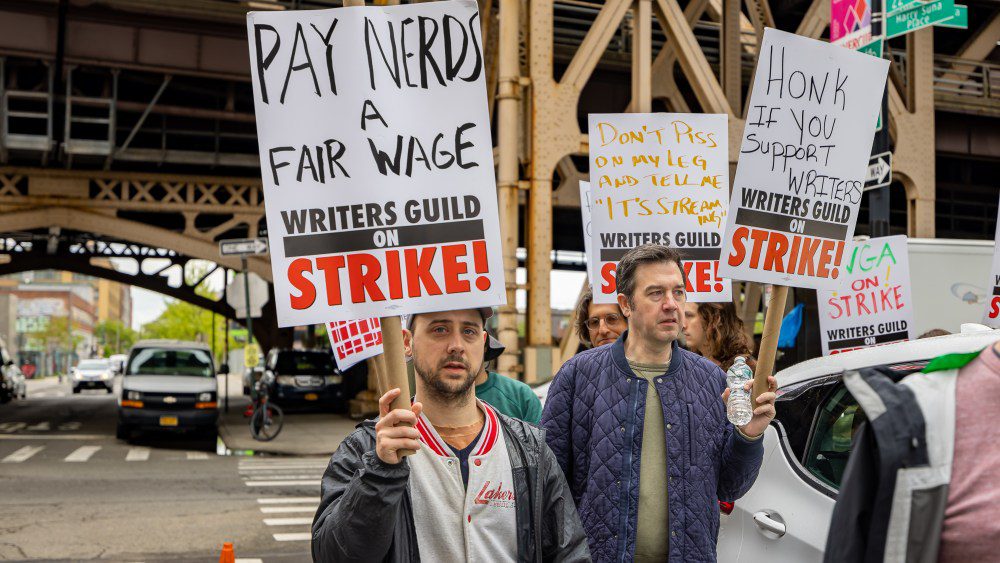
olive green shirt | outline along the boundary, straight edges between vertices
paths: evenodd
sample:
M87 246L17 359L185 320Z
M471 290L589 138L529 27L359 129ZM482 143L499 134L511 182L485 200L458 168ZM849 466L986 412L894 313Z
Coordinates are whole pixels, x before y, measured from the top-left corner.
M661 365L639 363L628 361L630 367L636 375L648 381L641 448L639 487L638 518L634 561L638 563L667 561L669 547L667 492L667 453L662 402L652 379L664 375L669 367L669 363Z

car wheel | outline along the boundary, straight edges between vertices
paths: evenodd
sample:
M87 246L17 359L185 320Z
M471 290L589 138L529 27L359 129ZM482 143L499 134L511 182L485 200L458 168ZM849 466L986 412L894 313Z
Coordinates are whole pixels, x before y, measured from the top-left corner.
M80 393L80 389L75 387L74 387L72 391L74 394L78 394Z
M106 389L108 394L114 393L113 392L113 388L110 388L110 387Z
M132 434L131 430L128 426L118 423L116 430L116 438L120 440L126 441L126 442L130 440Z
M248 386L244 385L243 388L243 395L248 396L251 394L250 388Z

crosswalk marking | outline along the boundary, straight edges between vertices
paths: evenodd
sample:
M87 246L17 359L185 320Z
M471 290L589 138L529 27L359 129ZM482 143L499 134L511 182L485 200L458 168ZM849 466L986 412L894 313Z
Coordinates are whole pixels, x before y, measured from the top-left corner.
M145 461L149 458L151 450L145 447L134 447L130 448L126 456L126 462L139 461Z
M207 460L209 455L205 452L187 452L186 458L189 460Z
M0 463L20 463L30 458L45 448L43 446L25 446L4 458Z
M326 469L327 464L287 464L289 465L259 466L240 466L238 470L242 473L253 472L268 472L294 470L315 470L322 471Z
M67 456L64 460L66 462L86 462L98 451L103 447L99 446L81 446Z
M308 525L312 523L313 519L311 518L265 518L264 521L265 525L270 526L300 525Z
M307 532L303 533L278 533L272 535L276 541L310 541L312 538L311 533Z
M303 480L259 481L246 481L244 485L251 487L274 486L320 486L320 479L314 480Z
M319 500L318 497L279 497L275 498L258 498L257 501L260 504L289 504L308 503L312 502L318 504Z
M288 506L266 507L260 507L261 512L265 514L286 513L315 513L317 509L317 505L312 506Z
M259 558L236 558L234 563L263 563L263 560Z

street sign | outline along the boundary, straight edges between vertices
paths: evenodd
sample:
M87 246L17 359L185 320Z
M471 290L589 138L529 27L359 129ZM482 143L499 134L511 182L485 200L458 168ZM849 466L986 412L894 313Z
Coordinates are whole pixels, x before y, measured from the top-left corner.
M871 156L865 179L864 190L868 190L888 186L891 182L891 170L892 154L890 151Z
M927 27L955 17L954 0L936 0L932 2L919 4L914 6L886 16L885 27L885 38L889 39Z
M941 27L945 27L961 29L968 29L968 10L967 6L961 5L954 5L954 15L950 18L935 25Z
M266 238L254 238L252 239L231 239L219 241L220 254L223 256L238 255L244 256L249 255L268 254L268 243Z
M877 58L882 58L884 40L879 38L871 42L858 48L857 51L873 56Z
M249 342L244 348L244 363L246 368L253 368L259 365L260 348L255 342Z
M885 0L885 14L890 15L913 7L922 2L922 0Z
M235 273L232 281L227 285L226 292L227 303L234 308L238 317L246 317L247 307L246 289L249 288L249 306L252 319L262 317L262 308L269 300L268 283L255 274L251 273L245 285L242 273Z

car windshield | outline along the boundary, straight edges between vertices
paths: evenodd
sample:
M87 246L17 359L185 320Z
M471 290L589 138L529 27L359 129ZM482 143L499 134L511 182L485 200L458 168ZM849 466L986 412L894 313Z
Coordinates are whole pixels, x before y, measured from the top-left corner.
M280 374L290 375L299 374L329 374L335 371L332 355L328 353L318 352L306 352L291 351L279 353L276 361L275 370Z
M78 369L83 370L106 370L109 366L108 360L100 359L102 360L83 360L78 364Z
M147 348L136 351L132 356L128 365L127 375L170 375L210 377L214 376L211 359L208 351L196 349L179 349Z

